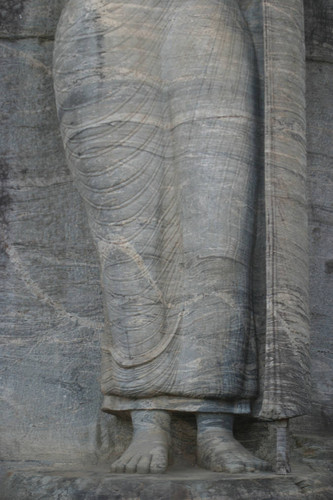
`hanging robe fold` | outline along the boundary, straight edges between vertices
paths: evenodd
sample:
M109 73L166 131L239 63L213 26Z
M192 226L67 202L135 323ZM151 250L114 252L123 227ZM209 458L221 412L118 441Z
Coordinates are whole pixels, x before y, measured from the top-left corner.
M307 214L306 187L305 74L305 54L302 0L263 0L264 72L265 109L264 113L265 133L265 181L266 281L266 320L263 371L261 375L261 396L257 402L255 412L259 418L271 420L287 419L308 412L309 353L308 274Z

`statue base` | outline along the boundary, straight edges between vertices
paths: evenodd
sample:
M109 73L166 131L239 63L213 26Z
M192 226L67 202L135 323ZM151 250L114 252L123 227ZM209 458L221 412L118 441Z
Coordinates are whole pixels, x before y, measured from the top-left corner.
M125 475L111 474L105 465L75 468L69 465L56 466L32 463L11 463L6 465L0 490L0 500L25 500L31 497L35 500L60 498L64 500L190 500L270 499L274 500L285 499L329 500L333 498L333 484L332 471L315 472L305 466L296 466L291 474L281 476L271 473L236 474L234 475L210 472L197 467L179 469L178 465L172 466L167 474L159 475Z

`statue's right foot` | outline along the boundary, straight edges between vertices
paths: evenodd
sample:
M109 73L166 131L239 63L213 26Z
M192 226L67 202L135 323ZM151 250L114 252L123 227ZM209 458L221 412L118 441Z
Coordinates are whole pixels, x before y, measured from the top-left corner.
M166 471L168 465L168 461L170 441L170 417L168 413L164 411L132 411L131 414L133 426L133 437L129 446L122 456L111 465L111 472L118 473L139 473L143 474L152 473L162 473Z
M261 471L269 471L271 468L267 462L256 457L246 449L234 438L232 430L233 416L226 414L210 414L201 413L197 414L198 433L197 437L199 465L207 469L217 472L237 473Z

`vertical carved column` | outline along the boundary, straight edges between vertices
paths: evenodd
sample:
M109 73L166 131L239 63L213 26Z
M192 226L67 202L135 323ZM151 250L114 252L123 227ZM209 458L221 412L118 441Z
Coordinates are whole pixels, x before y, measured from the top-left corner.
M305 113L305 62L302 0L264 0L264 37L265 91L265 202L266 224L266 333L265 368L261 417L278 420L277 431L277 473L286 473L290 471L287 453L287 438L288 418L305 413L307 409L308 386L307 382L309 329L308 322L308 269L306 180Z
M305 67L303 21L303 2L299 0L264 0L265 80L265 193L266 227L266 272L267 300L265 374L263 386L264 393L261 417L271 419L283 419L302 414L307 410L308 385L307 380L309 330L308 321L308 264L307 231L306 169L305 126Z

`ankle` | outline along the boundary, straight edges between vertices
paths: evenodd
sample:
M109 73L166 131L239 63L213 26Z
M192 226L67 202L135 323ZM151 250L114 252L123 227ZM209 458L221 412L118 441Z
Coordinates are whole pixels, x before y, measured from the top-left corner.
M229 432L232 434L233 430L233 426L234 418L233 414L221 413L197 413L196 417L197 421L197 431L199 435L203 433L221 431Z
M152 411L144 410L136 410L131 412L132 423L133 425L134 431L149 431L156 430L163 431L170 434L170 416L168 412L160 410L150 410Z

